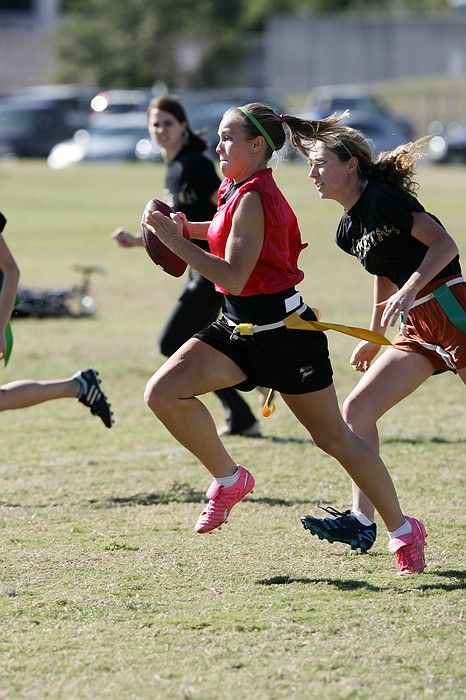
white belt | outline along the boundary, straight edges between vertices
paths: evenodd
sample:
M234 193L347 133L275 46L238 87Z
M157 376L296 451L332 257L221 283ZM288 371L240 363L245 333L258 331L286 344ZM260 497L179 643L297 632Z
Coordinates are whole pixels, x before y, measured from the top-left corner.
M412 304L411 309L434 298L434 293L429 294L424 296L418 299ZM464 278L461 276L450 280L444 283L448 287L464 282Z
M299 292L297 292L293 295L285 299L285 309L287 313L288 313L294 310L298 307L300 306L301 300L301 296Z
M285 326L285 324L283 320L268 324L252 325L248 331L247 335L254 334L254 333L268 331L278 329ZM240 329L241 323L237 323L233 321L224 315L223 317L227 324L232 327ZM307 304L304 303L294 311L300 316L307 308Z

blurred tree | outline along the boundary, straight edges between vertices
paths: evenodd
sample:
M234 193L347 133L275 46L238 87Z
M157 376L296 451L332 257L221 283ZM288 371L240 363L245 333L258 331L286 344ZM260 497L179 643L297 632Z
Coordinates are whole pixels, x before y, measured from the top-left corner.
M63 0L64 17L59 27L56 41L59 65L58 79L65 82L90 83L107 87L149 87L157 81L164 81L169 87L196 87L204 85L225 85L235 80L248 54L248 43L251 33L261 31L270 17L277 14L305 11L324 13L347 12L392 12L448 9L448 0L238 0L234 2L221 0L164 0Z
M145 0L64 0L64 16L59 28L56 41L59 64L58 78L63 81L88 82L109 87L137 87L150 86L156 81L164 81L170 86L179 86L221 82L225 83L234 66L240 64L245 57L241 47L247 24L243 19L244 0L237 2L218 2L214 0L197 0L194 6L192 0L156 0L152 2Z
M170 0L159 0L155 3L148 3L144 0L74 0L65 7L64 17L60 25L57 40L59 63L59 78L64 81L93 83L110 87L126 87L147 86L173 72L173 34L181 30L181 9L191 3L184 0L178 0L175 14Z

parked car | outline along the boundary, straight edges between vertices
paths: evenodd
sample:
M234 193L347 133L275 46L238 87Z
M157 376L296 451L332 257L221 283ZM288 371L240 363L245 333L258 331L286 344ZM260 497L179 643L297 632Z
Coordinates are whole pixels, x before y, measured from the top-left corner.
M340 123L361 131L364 135L371 142L373 157L377 156L380 152L392 150L406 141L394 129L392 121L372 112L362 111L354 111ZM316 119L315 113L304 112L299 115L302 119Z
M69 167L83 161L113 161L136 160L161 160L161 153L157 146L151 142L147 127L147 119L145 113L126 113L128 114L110 115L105 119L101 119L97 125L92 125L86 130L78 130L71 139L57 144L51 151L47 161L50 167L56 169Z
M25 93L4 97L0 102L0 155L6 155L20 157L47 157L53 146L60 141L70 137L77 129L86 127L89 119L89 108L82 103L73 102L69 99L59 99Z
M185 91L174 91L178 96L187 110L188 114L194 109L207 106L210 104L228 104L228 106L237 106L252 102L263 102L272 106L281 112L285 112L284 102L282 97L277 91L260 87L234 87L232 88L210 88L201 90Z
M381 97L363 88L356 86L321 86L313 89L310 94L310 111L319 119L334 113L340 113L348 109L352 112L366 112L382 116L386 123L391 122L392 129L399 137L401 143L410 141L415 138L415 129L413 123L405 117L395 113L386 105Z
M431 162L436 163L466 163L466 119L461 122L452 124L446 128L439 134L434 135L429 141L428 146L428 156Z
M375 156L384 151L390 151L406 141L406 137L395 128L392 120L373 113L360 111L352 111L344 123L351 127L360 131L372 142L373 148L373 155Z
M149 89L113 89L109 90L101 91L94 95L90 101L91 119L100 114L119 114L131 112L145 112L152 96L152 91Z
M21 89L7 95L9 97L23 98L48 101L59 107L71 115L71 120L78 119L81 125L83 118L88 119L90 111L90 100L96 91L96 87L77 84L57 84L55 85L39 85Z

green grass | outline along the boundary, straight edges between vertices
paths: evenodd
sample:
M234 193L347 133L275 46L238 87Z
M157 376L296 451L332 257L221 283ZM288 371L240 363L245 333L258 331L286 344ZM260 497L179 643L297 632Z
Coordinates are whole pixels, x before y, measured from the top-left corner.
M208 537L196 536L192 529L210 479L189 453L179 447L143 406L142 394L147 379L162 361L153 342L181 284L155 268L141 250L118 250L107 237L118 224L135 230L146 199L162 193L162 167L153 165L87 166L55 173L39 163L23 162L0 166L1 207L9 220L5 235L22 268L22 285L51 286L73 282L73 263L104 265L107 273L92 282L99 315L87 320L19 320L14 323L15 350L2 379L63 377L88 364L98 368L115 410L116 426L109 432L77 402L62 400L21 411L2 413L0 452L0 698L252 698L458 698L463 696L462 609L464 506L462 501L465 436L464 385L452 374L435 377L381 421L382 449L406 510L423 516L429 530L428 569L423 576L397 580L383 530L369 556L351 556L343 545L323 543L303 532L298 516L316 510L316 503L347 507L350 487L342 468L314 447L281 401L275 414L263 422L264 440L227 439L234 458L251 466L257 481L255 493L234 511L229 525ZM350 257L340 253L332 242L340 207L318 201L303 164L281 165L276 174L299 216L304 238L311 243L302 259L307 275L301 290L328 320L364 325L370 317L371 280ZM423 203L440 217L466 251L466 168L424 168L419 173ZM329 333L337 390L341 401L358 380L347 364L354 341ZM210 395L204 398L218 422L222 417L218 402ZM258 398L248 394L255 409Z

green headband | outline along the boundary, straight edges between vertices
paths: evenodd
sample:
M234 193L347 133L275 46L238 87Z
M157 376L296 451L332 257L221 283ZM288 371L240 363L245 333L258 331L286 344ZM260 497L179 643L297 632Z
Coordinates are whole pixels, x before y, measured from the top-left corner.
M249 110L243 107L237 108L247 117L258 130L265 139L268 144L272 150L272 151L276 151L277 149L272 139L265 129Z

